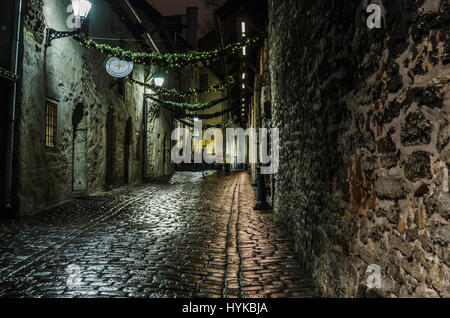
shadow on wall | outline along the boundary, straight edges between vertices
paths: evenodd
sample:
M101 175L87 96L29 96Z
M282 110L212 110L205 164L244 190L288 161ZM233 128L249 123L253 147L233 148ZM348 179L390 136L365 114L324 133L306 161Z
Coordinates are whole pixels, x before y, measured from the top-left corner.
M74 193L83 193L87 192L87 117L84 111L84 105L80 103L75 106L72 119L73 131L73 155L72 166L73 178L72 189Z

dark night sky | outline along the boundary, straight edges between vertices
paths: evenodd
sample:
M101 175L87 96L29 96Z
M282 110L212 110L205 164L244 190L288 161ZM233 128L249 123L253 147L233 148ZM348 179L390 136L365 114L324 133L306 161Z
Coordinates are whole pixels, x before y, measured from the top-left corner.
M193 6L199 7L199 35L200 37L206 33L209 29L208 25L213 24L213 8L207 5L204 0L146 0L163 15L173 15L184 14L186 11L186 7ZM222 3L226 0L223 0Z

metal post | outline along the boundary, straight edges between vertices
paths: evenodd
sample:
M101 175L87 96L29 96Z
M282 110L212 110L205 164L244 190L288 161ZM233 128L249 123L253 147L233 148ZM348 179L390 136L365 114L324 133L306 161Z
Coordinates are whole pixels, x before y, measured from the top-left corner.
M16 113L17 91L17 80L13 84L13 88L11 94L11 100L9 112L9 119L8 136L6 156L5 186L5 196L3 199L3 208L5 213L12 213L12 196L13 164L14 142L15 121ZM19 60L20 38L21 27L22 7L22 0L18 1L17 0L15 25L14 30L14 42L11 54L12 58L12 72L17 75L19 68Z
M266 200L265 185L264 177L261 173L261 168L257 166L257 202L253 209L256 210L264 210L271 209L270 205L268 204Z

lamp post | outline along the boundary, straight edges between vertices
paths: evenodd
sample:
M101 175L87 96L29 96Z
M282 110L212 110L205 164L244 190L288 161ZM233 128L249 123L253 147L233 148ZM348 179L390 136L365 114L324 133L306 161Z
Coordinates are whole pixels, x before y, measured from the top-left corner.
M82 24L84 19L86 19L92 6L91 2L87 0L72 0L73 14L74 12L76 30L72 31L57 31L51 28L47 29L46 40L46 47L51 46L51 41L57 39L77 35L81 36L82 32Z
M256 167L257 173L257 200L256 205L252 208L255 210L267 210L272 209L266 200L266 193L264 175L261 174L261 167Z

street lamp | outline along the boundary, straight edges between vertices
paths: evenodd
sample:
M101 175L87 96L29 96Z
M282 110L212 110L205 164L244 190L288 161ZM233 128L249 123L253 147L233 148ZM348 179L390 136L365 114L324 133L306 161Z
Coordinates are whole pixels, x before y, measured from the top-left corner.
M164 77L160 76L156 77L155 76L154 81L155 85L159 87L162 87L165 81Z
M72 0L73 14L74 12L76 28L79 29L81 28L82 19L83 21L87 16L92 6L92 4L87 0Z
M155 85L159 87L162 87L165 81L164 75L157 71L156 70L146 81L146 82L150 82L153 79Z
M148 83L153 80L154 85L160 87L162 87L165 81L165 79L163 75L159 72L157 71L155 72L145 80L145 83ZM155 95L155 91L154 93L152 89L146 89L144 94L147 98L149 96Z
M46 47L51 46L51 41L57 39L77 35L81 36L82 32L82 28L81 30L83 20L87 17L92 6L91 2L87 0L72 0L73 14L74 12L76 30L72 31L57 31L53 29L49 28L47 29L46 40Z

